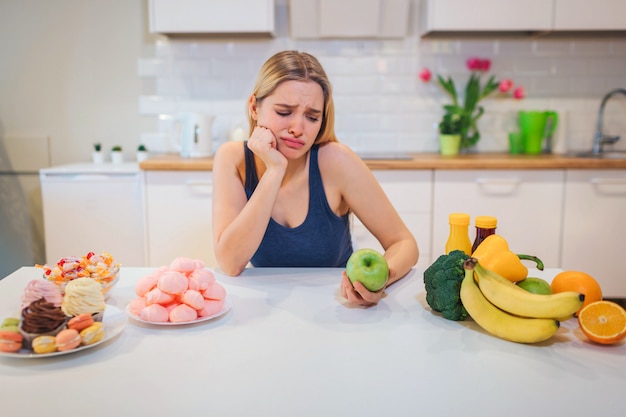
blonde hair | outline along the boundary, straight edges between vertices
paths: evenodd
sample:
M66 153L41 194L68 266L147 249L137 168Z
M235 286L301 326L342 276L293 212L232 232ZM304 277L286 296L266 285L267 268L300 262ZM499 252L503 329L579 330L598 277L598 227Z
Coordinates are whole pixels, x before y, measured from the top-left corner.
M259 103L264 99L272 94L281 83L292 80L299 81L313 81L321 86L324 97L324 106L320 130L314 143L318 144L337 141L334 129L334 104L332 96L332 88L329 80L323 68L317 59L308 53L290 50L277 53L268 59L263 65L256 80L252 95L256 97L256 102ZM256 126L256 122L248 111L248 117L250 129L250 136Z

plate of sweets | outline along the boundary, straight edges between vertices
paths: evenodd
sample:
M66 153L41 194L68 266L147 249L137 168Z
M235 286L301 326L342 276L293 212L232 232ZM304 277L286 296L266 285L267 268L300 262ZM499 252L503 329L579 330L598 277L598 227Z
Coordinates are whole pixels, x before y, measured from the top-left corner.
M19 358L41 358L69 354L94 347L113 338L122 332L127 322L126 315L117 307L105 304L104 297L100 284L91 278L82 277L71 281L65 288L65 292L61 293L59 287L53 283L45 280L34 280L28 283L22 295L21 313L4 319L0 325L0 356Z
M91 278L101 285L103 294L107 297L108 293L119 280L120 267L120 263L115 263L113 257L108 253L97 254L90 252L81 257L71 256L62 258L56 263L51 265L47 264L35 266L44 270L43 278L56 284L63 293L67 284L71 281L78 278Z
M162 326L172 326L190 324L202 322L217 318L227 313L231 307L231 302L227 296L225 288L215 279L213 272L205 268L201 260L182 257L178 257L171 262L169 266L160 267L150 274L140 278L135 285L136 298L129 303L126 309L127 313L132 319L144 323Z

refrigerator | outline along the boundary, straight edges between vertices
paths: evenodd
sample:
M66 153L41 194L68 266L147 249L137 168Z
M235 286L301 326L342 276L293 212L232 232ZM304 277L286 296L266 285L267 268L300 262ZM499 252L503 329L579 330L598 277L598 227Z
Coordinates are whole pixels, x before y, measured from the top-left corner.
M39 170L50 166L49 138L44 135L2 135L0 139L0 280L22 266L32 266L45 261L44 237L42 203L39 179Z
M43 202L45 241L45 256L47 263L54 263L62 258L70 256L83 256L90 252L100 253L107 252L123 266L136 267L145 266L146 254L144 218L144 198L143 175L137 163L104 163L100 164L88 163L77 163L51 167L40 170L40 179Z

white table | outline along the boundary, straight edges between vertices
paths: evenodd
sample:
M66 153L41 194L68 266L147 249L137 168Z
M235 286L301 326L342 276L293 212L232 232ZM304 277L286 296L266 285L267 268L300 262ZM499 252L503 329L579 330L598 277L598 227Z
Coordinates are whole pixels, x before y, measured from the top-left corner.
M341 271L337 269L250 269L237 279L218 275L233 302L231 311L218 320L178 327L153 327L130 320L121 335L99 346L80 352L51 358L19 359L0 357L2 415L45 416L256 416L480 416L623 416L626 411L626 344L606 347L588 344L574 320L567 321L552 340L540 345L523 345L500 340L481 331L473 322L452 322L432 313L425 300L421 270L416 270L387 290L387 296L378 306L367 309L346 307L338 293ZM0 281L0 319L15 314L23 288L32 279L39 279L41 270L25 266ZM123 309L134 296L134 282L150 268L122 268L121 279L107 302Z

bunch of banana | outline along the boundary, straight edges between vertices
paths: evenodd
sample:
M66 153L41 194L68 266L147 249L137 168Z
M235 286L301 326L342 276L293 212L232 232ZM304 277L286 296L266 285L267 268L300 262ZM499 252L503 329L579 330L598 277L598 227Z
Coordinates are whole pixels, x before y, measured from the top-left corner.
M497 274L482 267L475 258L470 258L464 262L465 273L460 292L461 300L465 308L474 321L487 331L496 336L506 340L522 343L537 343L548 339L554 335L559 328L560 320L571 317L581 306L584 300L584 295L576 292L565 292L549 295L533 294L519 287L513 283Z

